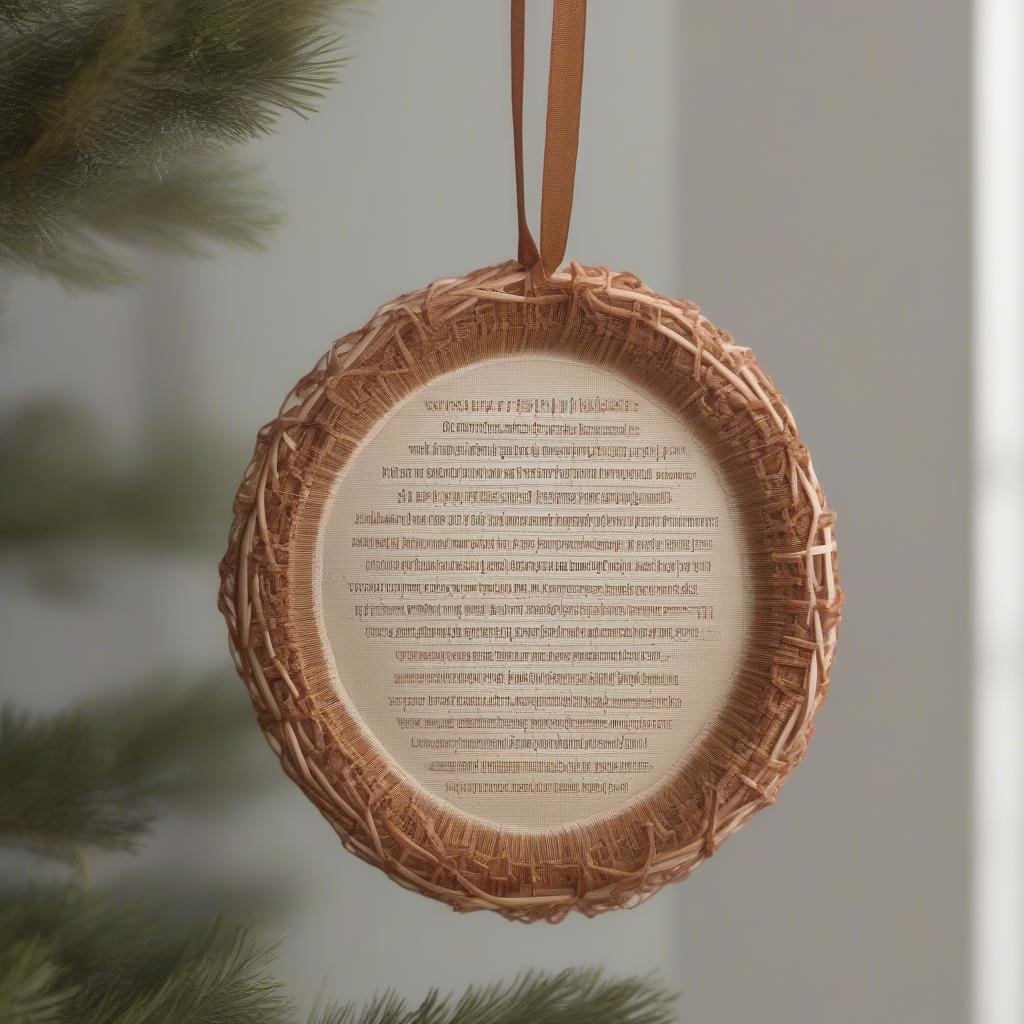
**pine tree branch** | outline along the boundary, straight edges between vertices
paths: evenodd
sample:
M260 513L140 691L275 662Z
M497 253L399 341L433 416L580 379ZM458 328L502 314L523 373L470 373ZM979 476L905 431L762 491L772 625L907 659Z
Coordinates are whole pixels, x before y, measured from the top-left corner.
M279 983L267 970L276 953L276 945L254 940L248 927L229 927L219 923L189 932L169 928L160 908L152 904L120 905L102 894L71 885L0 891L0 950L11 951L6 958L0 955L0 1001L39 1013L54 1005L60 1009L57 1017L25 1017L25 1024L48 1024L52 1018L63 1024L155 1024L167 1021L208 1021L220 1024L285 1024L293 1019L292 1009ZM5 1004L0 1002L0 1020L16 1022L18 1017L4 1014Z
M231 501L232 480L227 453L218 453L215 446L178 431L173 444L156 441L148 457L135 467L113 467L104 453L96 422L73 407L45 401L22 405L0 421L0 476L5 482L0 491L0 552L15 550L21 553L63 543L82 542L207 551L214 544L220 545Z
M273 196L259 181L253 168L222 154L215 159L197 157L183 161L163 178L141 185L121 202L102 205L82 212L81 222L88 230L125 243L157 246L191 256L208 254L202 239L253 249L258 248L266 234L281 221L273 206Z
M214 1021L218 1024L287 1024L292 1015L291 1004L284 995L281 984L267 973L267 968L276 955L276 946L253 943L246 928L228 932L220 927L202 933L184 946L169 970L152 986L124 985L115 990L107 989L90 1009L88 1020L94 1024L148 1024L155 1021Z
M73 886L0 892L0 949L8 951L0 960L0 1019L25 1024L156 1024L166 1021L215 1021L219 1024L293 1024L296 1012L269 970L276 946L255 941L248 929L217 925L191 934L170 930L158 909L142 904L121 907L102 895ZM672 1024L675 998L655 978L608 978L599 970L570 969L555 973L525 973L510 983L468 988L460 997L443 997L435 990L415 1006L393 994L385 994L362 1006L333 1007L306 1018L307 1024ZM6 1006L26 1009L24 1018L3 1015Z
M360 1009L353 1005L328 1008L310 1018L308 1024L672 1024L675 998L653 977L608 979L600 969L567 969L556 973L525 972L510 983L468 988L457 1000L444 998L434 989L418 1006L412 1007L392 992L379 997Z
M193 255L203 251L203 240L255 245L277 219L268 195L230 162L217 174L224 147L269 133L283 113L310 114L335 79L344 61L332 19L348 0L75 0L0 0L0 261L54 276L70 286L95 286L123 281L128 272L99 239L170 246Z
M155 681L144 691L91 702L55 715L30 715L7 706L0 713L0 845L20 847L58 859L75 859L90 850L132 850L159 810L173 803L201 801L239 784L238 740L251 735L248 711L236 688L221 676L201 679L187 687L168 679Z
M0 1020L12 1024L55 1024L63 1019L71 1002L79 992L76 986L67 984L61 976L60 968L53 958L51 944L36 942L3 942L0 946Z

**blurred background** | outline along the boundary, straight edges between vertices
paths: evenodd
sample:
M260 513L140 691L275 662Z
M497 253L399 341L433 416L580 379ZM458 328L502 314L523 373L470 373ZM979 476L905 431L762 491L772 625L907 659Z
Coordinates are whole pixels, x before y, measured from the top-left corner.
M631 912L523 928L490 915L460 916L403 890L345 853L312 806L282 778L252 719L237 737L244 777L212 814L172 813L161 820L140 858L108 857L93 869L196 900L216 910L229 893L284 938L277 972L304 1006L318 993L355 1000L392 985L409 995L512 975L520 966L605 965L618 972L658 971L680 992L682 1021L967 1021L970 1011L972 909L971 698L971 4L949 0L887 2L594 0L590 7L581 145L569 256L636 272L656 291L692 299L756 355L788 399L838 518L846 612L832 687L808 755L779 800L687 881ZM284 119L276 134L246 147L284 196L285 219L261 253L227 248L200 262L144 250L130 256L139 283L116 291L68 293L46 278L10 278L0 318L0 399L17 528L0 538L0 636L3 696L40 711L152 677L207 678L246 714L243 686L229 677L224 624L215 610L216 574L235 488L259 427L334 338L360 325L394 294L513 255L515 234L505 2L377 0L344 27L350 62L314 117ZM537 209L550 5L533 3L528 14L527 163L532 209ZM36 471L46 458L73 483L48 492ZM110 479L141 498L128 510L108 493Z

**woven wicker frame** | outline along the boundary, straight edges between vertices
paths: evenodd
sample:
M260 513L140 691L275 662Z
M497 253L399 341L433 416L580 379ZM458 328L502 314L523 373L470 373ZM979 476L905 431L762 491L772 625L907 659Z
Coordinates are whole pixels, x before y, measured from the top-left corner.
M404 885L463 910L491 909L518 921L559 920L574 909L589 915L637 904L670 881L685 877L758 810L770 803L808 745L814 715L827 691L841 610L834 521L789 410L752 355L704 318L694 304L657 296L632 275L574 264L535 290L520 264L508 263L435 283L383 306L364 328L337 341L286 399L277 418L262 429L238 494L227 553L221 565L219 605L227 620L232 654L269 742L286 771L320 809L349 850ZM379 754L379 747L339 701L332 678L331 656L314 626L312 562L318 526L331 485L362 438L394 403L439 374L491 357L527 353L567 355L612 369L676 409L708 441L731 484L743 518L756 594L749 651L726 706L676 771L650 795L607 817L537 833L503 830L442 804Z

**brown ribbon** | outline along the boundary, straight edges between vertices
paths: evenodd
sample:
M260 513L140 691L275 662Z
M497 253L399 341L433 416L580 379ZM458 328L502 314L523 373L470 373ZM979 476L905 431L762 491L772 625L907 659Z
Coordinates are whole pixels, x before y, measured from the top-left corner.
M511 0L511 87L519 237L518 261L530 270L535 284L547 279L559 268L565 253L573 201L574 181L578 147L586 17L586 0L554 0L541 205L540 250L536 245L528 224L525 208L522 129L524 64L525 0Z

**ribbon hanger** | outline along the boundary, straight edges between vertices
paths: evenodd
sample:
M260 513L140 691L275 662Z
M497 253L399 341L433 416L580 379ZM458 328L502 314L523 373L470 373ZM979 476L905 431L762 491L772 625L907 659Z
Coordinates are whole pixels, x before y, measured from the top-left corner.
M530 271L534 284L539 284L558 270L565 253L572 208L579 133L586 19L586 0L554 0L541 202L540 246L539 250L530 230L525 209L523 141L523 111L525 0L511 0L511 86L518 224L518 261Z

